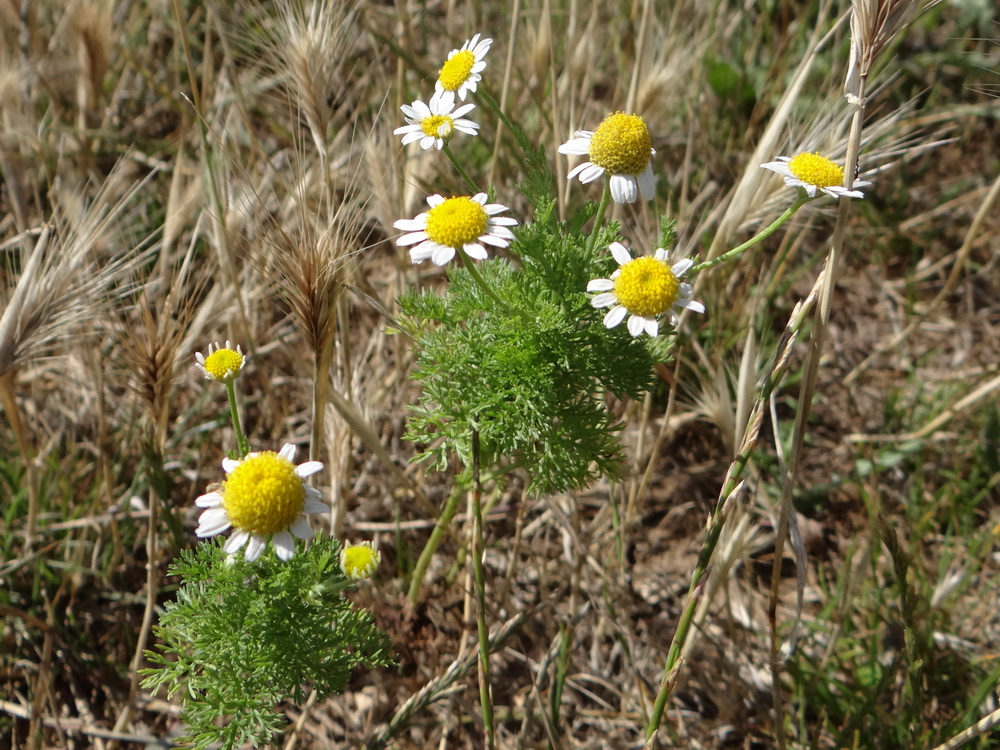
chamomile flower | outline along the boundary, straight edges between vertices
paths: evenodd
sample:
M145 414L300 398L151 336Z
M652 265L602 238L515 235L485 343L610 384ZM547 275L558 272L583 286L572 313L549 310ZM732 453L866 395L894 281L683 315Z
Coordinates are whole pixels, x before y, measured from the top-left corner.
M452 50L439 72L436 88L437 93L450 92L456 93L463 102L468 92L474 92L481 77L480 73L486 68L485 57L491 45L493 40L489 38L480 40L480 34L476 34L459 49Z
M279 452L267 451L250 453L243 460L225 459L221 462L228 477L213 490L197 498L196 506L207 509L201 514L196 534L200 537L216 536L232 527L236 530L223 547L226 552L232 555L246 545L245 559L252 562L260 556L269 541L273 542L278 557L286 562L294 555L295 545L294 537L308 541L315 535L305 515L329 511L329 506L319 501L322 493L302 482L305 478L321 470L322 462L310 461L296 466L293 462L296 447L286 443Z
M857 189L848 190L843 187L844 169L827 158L815 153L804 152L792 157L780 156L774 161L763 164L761 167L775 172L783 176L787 186L803 188L810 198L815 198L818 191L835 198L863 198L864 194ZM853 184L855 188L871 185L871 181L855 180Z
M461 117L476 107L472 102L455 109L454 93L447 91L433 95L428 104L418 100L411 105L403 105L401 108L408 124L393 130L394 134L403 136L402 140L403 146L418 140L424 150L434 147L439 150L452 138L456 131L475 136L480 125L472 121Z
M680 280L693 265L693 261L686 259L670 265L667 251L661 248L652 256L633 258L622 244L615 242L610 245L611 254L620 266L609 279L594 279L588 283L587 292L600 292L590 302L596 308L612 307L604 317L604 325L609 329L615 327L629 314L627 328L634 338L645 332L652 337L658 334L658 315L669 313L672 324L677 325L677 313L684 309L704 313L704 305L691 299L692 287Z
M377 569L381 562L381 554L373 545L371 541L365 541L357 544L347 545L343 548L340 557L340 566L347 577L355 581L371 577Z
M439 266L445 265L455 256L456 250L461 249L470 257L479 260L485 260L488 256L484 244L505 248L514 237L509 227L518 224L515 219L496 215L509 209L501 204L487 204L487 194L479 193L471 197L464 196L445 198L440 195L431 195L427 200L430 210L420 214L413 219L396 220L393 227L409 232L396 239L397 244L403 246L416 245L410 249L410 258L415 264L430 259Z
M610 115L593 131L576 131L573 139L561 145L558 149L561 154L576 155L587 155L590 159L574 167L568 174L569 179L579 176L581 183L587 184L606 174L610 175L610 187L613 200L617 203L635 203L640 195L645 200L650 200L654 195L655 180L653 175L651 158L656 152L651 146L651 138L647 125L641 116L617 112Z
M246 362L246 357L241 351L240 345L233 349L230 343L227 339L225 346L220 348L217 342L213 344L209 344L207 357L200 352L195 353L197 367L204 373L206 379L224 382L232 382L240 373Z

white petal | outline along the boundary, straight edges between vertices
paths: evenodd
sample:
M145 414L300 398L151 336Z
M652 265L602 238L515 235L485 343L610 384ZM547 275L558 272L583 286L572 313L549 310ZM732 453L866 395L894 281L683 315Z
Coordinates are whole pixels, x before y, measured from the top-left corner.
M605 171L604 168L594 164L587 163L587 167L582 171L579 178L581 183L587 184L596 180L603 176Z
M211 492L198 497L195 502L196 506L204 508L210 508L215 507L221 504L223 500L223 496L218 492Z
M628 250L620 242L613 242L609 247L610 250L613 257L618 264L622 266L630 262L632 258Z
M695 312L701 313L705 313L705 306L700 302L689 299L680 299L675 302L675 305Z
M302 507L302 513L330 513L330 506L311 497L307 497L305 503Z
M203 512L199 518L199 525L195 532L198 537L206 537L218 535L231 527L226 511L222 508L213 508Z
M627 327L630 333L633 337L637 337L642 334L645 328L646 319L636 315L633 315L628 318Z
M283 561L288 561L294 556L295 548L295 543L291 534L286 530L277 533L273 535L272 540L278 558Z
M249 532L242 530L238 530L228 539L223 548L226 553L232 554L241 549L251 536Z
M424 137L421 129L419 128L407 133L401 140L402 145L408 145L412 143L422 139Z
M279 456L293 463L296 452L296 445L289 443L285 443L279 451Z
M598 308L608 307L617 303L618 301L617 296L612 292L605 292L592 298L591 303L593 307Z
M438 244L428 239L428 240L410 249L410 257L412 262L418 264L432 257L435 250L440 247Z
M426 231L419 231L403 235L396 239L396 244L400 246L405 246L414 244L428 240L429 237Z
M308 461L296 467L295 472L301 479L309 476L322 470L323 464L317 461Z
M305 515L301 515L293 521L289 528L291 534L300 539L308 541L314 537L315 533Z
M603 322L606 328L612 328L618 326L624 318L627 312L626 307L619 305L612 308L605 316Z
M259 535L253 534L250 539L245 552L245 559L249 562L253 562L258 559L266 546L266 540Z
M453 259L455 254L455 248L437 244L436 246L432 251L430 257L431 259L436 265L443 266Z
M557 150L560 153L568 155L589 155L589 151L591 143L591 137L577 137L559 146Z
M645 331L649 336L654 337L658 336L658 324L657 320L650 318L643 318Z
M655 177L653 173L651 162L637 178L639 192L643 200L651 200L655 195Z
M600 278L598 279L594 279L588 282L587 289L588 292L593 292L597 291L602 292L611 291L614 287L614 283L609 279Z
M433 208L438 206L444 203L446 199L442 195L438 194L435 194L428 197L427 200L429 207Z
M638 189L637 182L634 176L626 175L612 175L610 179L611 193L613 200L617 203L635 203L638 199Z
M427 225L425 214L413 219L401 219L394 222L392 227L408 231L414 231L425 230Z
M692 260L688 258L677 262L672 267L672 272L678 279L684 275L694 264Z
M223 459L222 466L225 472L229 474L242 462L241 460L233 459L227 457Z
M450 113L450 115L455 121L462 117L469 112L475 109L475 104L470 103L461 106L453 112Z
M455 130L462 133L473 136L478 135L478 125L467 120L460 120L455 122Z
M485 248L481 244L475 243L468 243L464 245L463 249L470 258L477 260L485 260L488 258L488 254ZM501 247L506 246L502 244Z
M484 242L497 247L506 247L514 237L510 230L505 227L497 227L490 230L479 238L479 242Z

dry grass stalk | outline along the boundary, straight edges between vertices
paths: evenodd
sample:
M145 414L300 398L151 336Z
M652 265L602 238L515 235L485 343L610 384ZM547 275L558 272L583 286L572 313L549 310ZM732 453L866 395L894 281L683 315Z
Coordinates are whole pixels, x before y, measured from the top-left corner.
M278 26L277 58L285 64L294 97L305 119L322 164L326 164L328 144L328 129L334 114L333 103L344 95L341 68L349 56L349 48L354 38L350 33L356 22L356 12L351 3L334 0L318 0L311 2L304 9L302 0L282 0L279 5L285 26Z
M139 257L132 246L118 244L114 235L126 221L127 210L146 180L132 181L122 190L123 170L120 163L102 185L90 206L83 208L69 192L57 195L57 214L37 235L21 235L20 273L12 284L0 291L4 307L0 320L0 392L28 470L29 508L25 543L30 548L36 527L38 506L37 486L34 480L35 454L32 438L21 421L17 404L17 373L28 361L52 354L65 342L94 333L85 326L102 318L101 312L110 295L134 269Z
M70 30L76 46L79 67L76 90L78 113L78 127L84 132L98 125L102 119L97 112L103 92L103 82L108 66L109 53L112 47L112 23L111 4L106 0L84 0L76 5L70 24Z

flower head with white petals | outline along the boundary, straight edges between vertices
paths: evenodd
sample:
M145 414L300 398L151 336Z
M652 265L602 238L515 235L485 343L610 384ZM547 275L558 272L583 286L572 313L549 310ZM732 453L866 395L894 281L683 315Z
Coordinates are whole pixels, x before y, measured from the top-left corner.
M668 312L673 325L677 326L677 313L684 309L704 313L704 305L691 299L693 288L680 280L694 263L688 258L669 265L667 251L661 248L652 256L633 258L622 244L615 242L610 245L611 254L620 266L609 279L594 279L588 283L587 292L600 292L590 301L595 308L611 307L604 319L604 325L609 329L615 327L629 314L627 327L632 337L637 337L644 332L651 336L657 336L659 328L657 316Z
M246 364L246 356L242 352L239 345L234 350L227 339L225 347L219 347L219 343L209 344L207 356L197 351L195 355L197 367L204 373L206 379L222 382L232 382L240 373Z
M787 186L803 188L810 198L815 198L818 191L835 198L864 198L864 194L859 190L853 189L849 190L843 187L844 177L844 169L825 157L815 153L804 152L792 157L780 156L774 161L763 164L761 167L775 172L783 176ZM870 181L856 180L852 183L854 188L872 185Z
M581 183L587 184L608 173L612 198L617 203L635 203L640 197L649 201L654 195L655 182L651 158L656 153L651 144L651 137L645 121L638 115L617 112L605 118L595 131L576 131L575 137L558 148L559 153L570 155L586 155L590 159L573 168L568 174L569 179L579 176Z
M302 482L305 478L321 470L323 466L319 461L309 461L297 466L293 462L296 447L286 443L279 452L267 451L250 453L243 460L224 459L222 464L227 476L221 485L196 499L196 506L207 509L201 514L196 534L200 537L216 536L232 528L237 529L223 547L231 555L246 546L245 559L251 562L259 557L269 541L273 542L278 557L285 561L291 559L295 550L295 538L309 540L315 535L305 514L328 512L331 508L320 501L322 493Z
M418 100L409 105L401 106L407 124L393 130L394 134L402 136L403 146L419 140L422 149L435 148L439 150L458 132L475 136L480 125L462 117L476 107L471 102L455 109L455 97L453 92L446 91L433 95L428 104Z
M413 219L404 219L396 221L393 226L408 232L395 240L399 246L415 245L410 250L411 260L417 264L429 259L439 266L447 264L455 255L457 250L461 250L471 258L484 261L488 256L484 244L502 248L507 246L514 236L509 227L518 224L515 219L496 215L509 209L501 204L487 204L487 194L479 193L471 197L463 196L444 199L441 195L431 195L427 200L430 210L420 214Z
M481 77L481 73L486 67L485 57L492 43L492 38L480 39L480 34L476 34L461 47L450 52L446 61L440 70L436 86L436 92L442 93L447 91L456 93L463 102L468 92L474 92Z

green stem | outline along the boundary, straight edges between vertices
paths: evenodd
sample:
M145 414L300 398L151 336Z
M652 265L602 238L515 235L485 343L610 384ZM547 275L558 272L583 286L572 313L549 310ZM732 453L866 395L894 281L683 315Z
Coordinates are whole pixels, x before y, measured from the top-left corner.
M468 186L474 194L481 192L477 186L456 158L447 143L444 143L442 149L453 165L466 182Z
M495 728L491 695L491 684L489 658L490 653L489 636L486 620L485 578L483 564L483 517L481 503L481 487L479 469L479 439L478 430L472 429L473 506L472 557L477 605L477 629L479 645L479 660L480 664L479 679L480 697L485 729L486 748L490 750L495 747Z
M806 203L812 200L804 191L800 191L800 195L793 204L770 225L752 238L733 249L713 259L705 261L694 266L690 271L695 272L703 271L737 257L754 245L760 242L769 236L787 221L800 208Z
M597 236L606 211L611 200L610 175L605 180L604 190L594 220L592 231L589 239L587 245L588 254L592 254L597 240Z
M414 605L418 602L423 579L431 561L457 511L460 500L464 493L461 484L456 484L448 498L444 507L415 565L410 582L408 597Z
M250 451L249 444L241 428L236 396L235 388L233 380L226 380L225 383L235 435L238 450L241 459L246 457Z
M484 280L472 260L462 248L456 248L457 251L466 269L477 285L508 314L518 314L530 321L530 317L522 311L516 310L509 305L501 298L496 293Z

